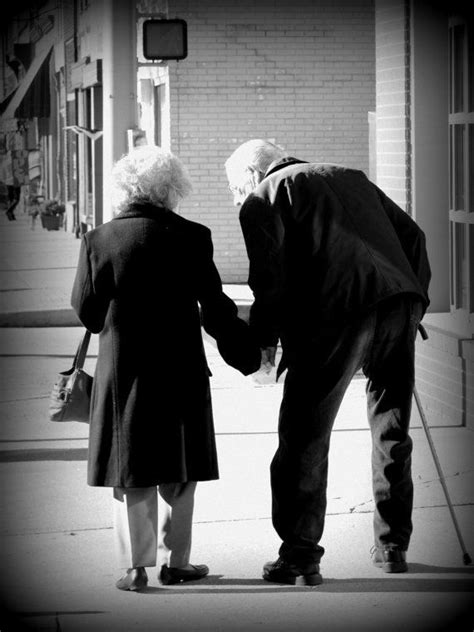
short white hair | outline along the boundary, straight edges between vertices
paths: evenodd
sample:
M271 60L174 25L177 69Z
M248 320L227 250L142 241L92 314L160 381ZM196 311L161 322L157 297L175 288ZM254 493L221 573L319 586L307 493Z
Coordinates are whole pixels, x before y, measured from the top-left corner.
M250 170L255 170L263 174L266 172L271 163L288 155L283 148L269 141L261 139L252 139L240 145L225 162L225 168L229 181L238 184L246 172Z
M112 199L116 211L120 212L134 203L147 203L172 210L176 208L181 200L191 193L192 187L191 181L186 169L177 156L157 146L147 145L135 148L116 162L112 170Z

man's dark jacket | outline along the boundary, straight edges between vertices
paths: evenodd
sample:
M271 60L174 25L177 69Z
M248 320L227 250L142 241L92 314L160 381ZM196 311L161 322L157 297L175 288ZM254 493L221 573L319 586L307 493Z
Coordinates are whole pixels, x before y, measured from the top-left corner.
M271 165L263 180L241 207L240 220L250 262L249 284L256 297L251 309L251 324L256 332L261 346L273 346L281 337L284 351L291 352L308 345L323 327L338 327L371 310L380 301L401 293L408 293L422 301L424 310L429 305L428 290L430 271L423 232L411 218L368 179L363 172L334 165L308 163L292 158L286 158Z
M99 351L93 386L89 449L88 483L97 486L144 487L166 482L200 481L218 478L218 472L208 368L201 335L200 304L203 324L207 332L215 337L224 360L244 373L255 372L260 365L260 350L250 336L248 325L237 317L237 307L223 292L220 278L213 261L213 246L209 229L167 210L145 205L135 205L111 221L85 234L83 238L72 296L72 304L85 327L99 335Z

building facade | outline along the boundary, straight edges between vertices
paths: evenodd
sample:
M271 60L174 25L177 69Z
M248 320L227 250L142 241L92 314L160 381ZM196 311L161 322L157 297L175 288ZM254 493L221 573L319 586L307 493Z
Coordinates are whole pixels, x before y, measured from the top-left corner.
M431 424L472 426L474 402L474 309L473 146L473 28L463 2L400 0L296 0L290 5L282 0L242 0L238 2L168 0L45 0L12 17L2 34L1 145L9 178L14 170L24 187L34 187L67 203L67 229L79 233L112 218L108 175L114 161L136 143L156 143L177 153L189 168L194 184L194 194L184 202L179 212L212 228L216 262L225 283L246 283L247 260L238 222L223 170L224 161L237 145L253 136L271 139L301 159L340 163L361 169L418 222L426 234L432 268L431 305L425 320L429 341L419 343L417 358L418 388ZM150 61L143 56L142 30L145 19L180 18L187 23L188 53L184 60Z
M375 7L376 47L376 167L378 185L412 216L426 233L432 273L430 292L431 304L424 322L430 338L426 342L419 341L417 353L417 384L430 423L441 425L467 425L474 429L474 213L473 183L474 171L474 116L473 112L474 44L473 24L465 2L405 2L401 0L377 0Z

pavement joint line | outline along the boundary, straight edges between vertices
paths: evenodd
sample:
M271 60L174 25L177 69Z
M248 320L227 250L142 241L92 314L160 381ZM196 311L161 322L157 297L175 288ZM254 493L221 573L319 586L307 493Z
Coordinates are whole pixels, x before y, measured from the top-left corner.
M35 535L39 536L44 535L56 535L61 534L73 536L78 534L95 531L113 530L113 525L109 526L89 527L44 531L26 531L22 533L0 533L0 537L27 537ZM228 519L204 520L193 521L193 525L206 525L232 523L272 521L271 515L267 517L259 517ZM373 509L369 509L364 511L329 511L325 514L332 517L343 516L365 515L373 513ZM421 510L448 509L447 504L437 504L431 505L414 506L414 511ZM472 507L474 503L460 503L452 505L455 507Z
M17 399L9 399L1 400L0 403L1 404L20 402L28 401L39 400L49 399L50 395L49 394L47 395L43 395L35 397L29 397Z
M236 432L216 432L215 434L220 436L251 435L274 435L279 433L277 429L273 431L258 431ZM345 432L367 432L371 429L367 428L333 428L332 432L338 432L336 433Z
M57 442L80 441L88 441L88 437L72 437L70 438L49 438L51 439L46 438L26 439L0 439L0 444L5 443L5 444L26 443L51 442Z
M9 358L15 358L19 357L24 358L32 357L49 358L74 358L74 353L57 354L34 353L0 353L0 357ZM87 358L92 359L97 358L97 354L92 354L88 353Z
M453 474L447 475L444 476L445 479L453 479L453 478L474 472L474 469L471 468L466 470L460 471ZM420 480L416 481L416 483L421 484L426 484L440 481L440 477L435 477L437 478L426 480Z
M356 509L362 505L370 503L374 501L372 500L360 504L355 506L352 510L339 512L329 512L325 515L344 515L365 514L369 514L373 513L373 509L368 509L364 510ZM414 506L413 510L435 509L448 508L447 502L446 504L420 505ZM464 503L452 503L452 507L469 507L474 506L474 503L470 502Z
M267 517L248 518L205 520L198 520L192 524L208 524L221 523L244 522L263 521L272 520L271 516ZM360 514L360 515L373 513L373 509L371 508L366 510L350 511L352 510L338 511L328 511L325 516L347 516ZM425 505L415 506L413 510L422 510L441 509L448 508L448 504L437 504L433 505ZM469 507L474 505L474 503L454 503L453 507Z
M20 272L18 273L25 272L38 272L50 270L63 270L68 269L75 270L77 266L55 266L51 267L29 268L14 268L16 269L8 268L0 268L0 272Z
M277 430L273 431L262 431L240 432L215 432L216 437L217 436L242 436L265 435L275 435L277 434Z
M9 537L24 537L31 536L52 535L63 534L72 536L84 532L96 531L111 530L115 529L112 524L111 526L89 527L77 529L72 528L70 529L57 530L45 531L26 531L22 533L0 533L1 538Z
M0 289L0 293L13 292L19 292L28 291L32 289L34 289L30 287L26 287L28 288L16 288Z
M0 439L0 444L19 444L24 443L33 444L43 442L47 443L58 442L67 443L71 441L75 441L88 442L88 436L83 437L59 438L43 438L21 439ZM215 436L273 436L277 434L277 430L273 431L236 432L216 432ZM414 486L426 485L440 482L440 477L426 480L422 479L418 479L414 481ZM464 470L445 476L446 479L452 479L472 473L474 469L470 469ZM353 429L347 429L341 428L339 429L333 429L333 432L368 432L367 428ZM0 448L0 454L9 452L12 450ZM70 448L64 447L63 451L73 451L77 448ZM34 447L30 448L26 448L26 450L35 451ZM39 447L38 451L43 450ZM21 449L16 450L21 452ZM43 459L46 461L49 459Z

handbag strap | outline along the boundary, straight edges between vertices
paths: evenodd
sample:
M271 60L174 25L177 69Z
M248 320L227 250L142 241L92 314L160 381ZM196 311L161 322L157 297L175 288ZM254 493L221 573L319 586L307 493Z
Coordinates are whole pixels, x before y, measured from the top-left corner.
M86 330L76 352L73 363L73 369L82 369L84 365L85 359L90 341L91 333L89 330Z

